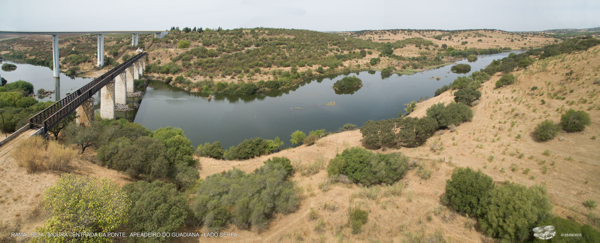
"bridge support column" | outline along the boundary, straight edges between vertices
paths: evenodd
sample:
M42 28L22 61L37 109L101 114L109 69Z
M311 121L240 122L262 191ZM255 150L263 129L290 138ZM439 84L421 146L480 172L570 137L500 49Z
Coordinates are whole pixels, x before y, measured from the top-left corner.
M115 103L119 105L126 105L127 103L127 86L126 77L125 73L121 73L116 76L114 81L115 89Z
M82 104L76 109L77 118L76 119L76 123L81 126L87 126L91 123L90 122L94 120L94 116L95 116L93 107L94 105L94 98L90 98Z
M135 71L133 65L125 69L126 79L126 84L127 92L134 92L134 75Z
M140 62L139 60L137 61L132 65L133 69L133 74L134 80L136 80L140 79Z
M100 105L101 106L100 110L100 114L103 119L115 119L115 85L114 81L111 81L101 89L101 95L100 93L101 98Z
M98 41L97 48L98 46L97 55L97 65L98 67L102 67L104 64L104 34L98 34Z
M52 45L53 57L53 73L55 78L59 78L60 71L59 66L60 61L59 56L59 46L58 35L56 34L54 35L52 35L53 47Z
M138 41L139 35L138 33L132 33L132 46L134 47L138 45Z

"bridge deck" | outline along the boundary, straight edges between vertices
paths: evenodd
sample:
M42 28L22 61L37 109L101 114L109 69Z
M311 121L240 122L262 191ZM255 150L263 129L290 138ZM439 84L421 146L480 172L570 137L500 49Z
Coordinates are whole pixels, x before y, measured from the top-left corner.
M30 129L25 131L15 138L11 140L7 143L1 146L0 147L0 164L4 163L5 159L9 157L12 150L18 144L22 141L29 138L30 137L38 130L34 129Z

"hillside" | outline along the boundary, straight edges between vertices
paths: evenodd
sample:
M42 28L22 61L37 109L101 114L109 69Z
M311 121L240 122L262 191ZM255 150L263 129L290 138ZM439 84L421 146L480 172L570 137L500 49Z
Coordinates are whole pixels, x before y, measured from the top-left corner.
M447 131L428 140L426 145L416 148L388 149L383 153L400 152L423 163L433 171L430 180L421 179L413 169L401 182L405 185L401 197L385 197L384 193L387 189L384 185L366 189L353 185L336 184L327 191L319 190L319 184L327 180L327 173L323 170L312 176L295 175L293 179L305 190L305 197L298 212L276 219L269 229L259 234L230 227L226 231L238 232L239 241L297 242L306 241L332 241L357 242L377 240L397 242L411 238L427 237L434 238L440 235L455 242L475 242L490 241L487 237L464 225L475 225L475 220L455 213L441 205L440 201L446 182L455 167L469 167L482 170L497 182L511 181L529 186L541 184L546 186L556 215L600 227L599 209L589 210L582 205L585 200L600 200L600 179L596 176L600 171L600 141L591 137L600 135L600 107L597 92L600 88L594 81L598 79L597 75L600 64L599 46L582 53L552 57L547 64L539 62L527 70L516 71L518 78L516 84L495 90L494 84L501 76L496 75L483 85L481 103L474 108L474 117L472 121L458 126L456 132ZM346 147L361 146L361 132L351 131L328 136L317 141L316 145L286 150L273 155L238 162L200 158L203 168L200 172L203 177L233 168L238 168L249 172L261 165L264 160L274 156L286 156L296 163L308 164L331 159ZM560 116L556 110L562 107L586 110L591 115L592 124L582 133L560 133L556 139L542 143L534 141L531 134L536 125L544 119L559 120ZM352 235L347 225L350 204L361 204L370 210L369 221L364 227L364 233ZM451 93L447 92L418 104L411 117L420 117L428 107L439 102L448 103L453 100ZM565 100L551 99L537 95L552 89L562 92L568 91ZM318 220L311 220L309 216L312 207L325 222L325 230L315 231ZM574 70L576 79L565 83L565 72ZM440 144L439 152L432 152L429 146L435 143ZM335 210L324 209L333 203ZM539 87L535 93L530 90L533 86ZM194 230L186 227L183 231ZM209 239L215 242L219 239Z

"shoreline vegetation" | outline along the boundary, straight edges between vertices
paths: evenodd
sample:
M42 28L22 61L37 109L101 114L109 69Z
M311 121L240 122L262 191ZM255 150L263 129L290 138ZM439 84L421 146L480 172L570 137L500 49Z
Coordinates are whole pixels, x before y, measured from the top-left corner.
M292 87L307 79L329 75L336 75L375 70L383 72L382 77L388 77L392 74L409 75L447 65L472 55L491 54L514 49L501 46L481 48L464 45L451 46L437 44L438 36L418 36L384 43L347 36L342 33L323 33L314 31L264 28L226 30L222 29L185 28L181 29L173 27L164 39L154 38L150 35L140 35L140 45L133 47L129 45L128 36L123 34L107 35L105 40L106 58L104 68L108 68L128 59L137 48L141 48L150 53L146 73L157 80L163 80L170 85L192 92L198 92L205 96L212 94L248 94ZM90 48L95 38L92 34L65 38L60 40L61 70L69 76L85 74L99 69L95 67L95 48ZM51 55L43 51L48 48L26 38L0 41L0 51L9 51L2 56L8 59L35 65L51 66ZM12 49L11 45L28 47L24 49ZM417 30L403 30L412 33L422 33ZM463 32L449 31L448 33L454 34ZM506 35L516 35L505 31Z

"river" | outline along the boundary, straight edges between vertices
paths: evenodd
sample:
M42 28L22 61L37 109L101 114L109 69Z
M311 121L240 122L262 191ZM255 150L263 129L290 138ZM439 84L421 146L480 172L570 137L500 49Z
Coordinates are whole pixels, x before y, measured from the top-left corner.
M398 113L404 110L406 103L424 97L433 97L435 90L450 83L459 76L468 75L487 66L492 60L507 57L509 52L490 55L480 55L477 61L471 63L471 72L464 74L455 74L450 71L451 65L410 75L396 75L383 79L379 72L370 72L350 73L363 80L363 87L352 94L336 94L331 86L345 75L341 75L310 80L293 89L245 96L228 96L218 95L210 101L199 96L199 94L187 92L156 81L150 82L137 112L117 112L117 117L135 117L134 121L143 125L153 131L159 128L168 126L182 128L194 146L208 142L220 141L225 148L238 144L246 139L257 137L273 140L277 135L286 145L291 147L290 134L298 129L308 134L310 130L324 129L329 132L336 131L346 123L351 123L361 127L367 120L378 120L398 117ZM56 81L52 75L52 70L46 67L15 63L18 69L9 72L0 70L0 75L9 81L25 80L33 84L36 91L41 88L48 90L56 90ZM92 80L91 78L69 77L61 73L59 86L61 98L67 93L72 92ZM55 95L41 100L55 100ZM100 99L96 97L96 110ZM468 63L466 59L456 63Z
M363 87L352 94L336 94L331 86L345 75L315 80L304 83L296 89L245 96L220 96L210 101L203 98L197 94L188 92L157 82L151 82L147 89L134 121L152 130L168 126L182 128L194 146L208 142L220 141L223 147L227 148L249 138L258 137L272 140L277 136L285 142L285 146L291 146L291 133L299 129L307 134L312 130L323 129L327 131L336 131L346 123L351 123L361 127L367 120L378 120L398 117L398 113L404 110L406 103L426 96L433 97L435 90L454 81L458 76L467 75L488 65L492 60L507 57L509 52L490 55L480 55L477 61L471 63L471 72L464 74L455 74L450 71L451 65L410 75L394 75L383 80L379 72L372 73L366 71L354 74L363 81ZM327 106L328 102L335 102L335 105ZM468 63L466 59L456 63ZM439 76L441 80L435 80Z

